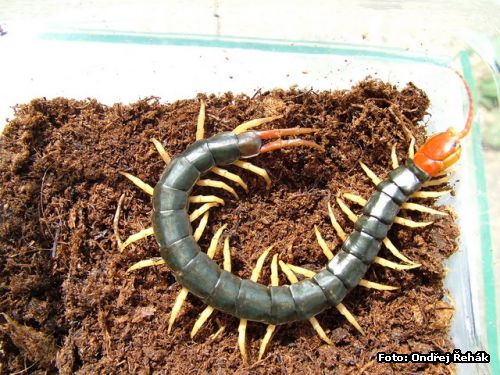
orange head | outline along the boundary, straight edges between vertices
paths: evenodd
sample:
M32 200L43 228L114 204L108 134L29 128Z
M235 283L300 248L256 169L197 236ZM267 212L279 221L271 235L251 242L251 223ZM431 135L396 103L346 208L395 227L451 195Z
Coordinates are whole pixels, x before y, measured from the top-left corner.
M459 160L461 151L460 141L469 133L471 127L473 116L473 104L471 92L463 77L459 74L460 78L464 81L469 101L469 111L467 120L464 129L459 132L451 128L444 132L436 134L429 138L417 152L413 160L415 164L431 176L435 176L440 172L446 169Z

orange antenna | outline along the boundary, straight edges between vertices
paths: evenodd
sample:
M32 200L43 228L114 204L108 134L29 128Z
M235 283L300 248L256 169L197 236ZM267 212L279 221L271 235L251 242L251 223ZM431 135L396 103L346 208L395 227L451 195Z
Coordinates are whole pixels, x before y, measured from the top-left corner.
M464 138L470 131L472 126L472 123L474 115L474 106L472 94L469 86L465 79L459 72L455 70L455 72L460 78L464 84L467 95L468 96L469 110L465 126L462 131L461 131L457 134L460 139Z

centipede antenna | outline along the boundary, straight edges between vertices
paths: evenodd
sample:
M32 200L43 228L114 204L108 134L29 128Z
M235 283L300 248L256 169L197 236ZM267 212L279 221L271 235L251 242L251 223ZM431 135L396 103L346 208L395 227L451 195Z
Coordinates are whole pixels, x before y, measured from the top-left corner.
M246 335L247 319L240 319L238 330L238 345L244 362L248 364L248 357L246 349ZM272 250L273 246L270 246L262 253L258 259L254 268L251 275L250 280L254 282L257 282L262 270L263 265L266 258L270 251Z
M346 233L337 221L332 209L330 202L327 203L329 216L332 225L340 239L344 242L347 237Z
M392 168L395 169L399 167L399 164L396 152L396 144L393 144L392 148L391 149L391 156Z
M209 215L209 211L206 211L203 216L198 225L198 226L194 232L193 236L196 242L198 242L202 235L206 227L208 221Z
M126 271L128 273L132 271L148 267L161 265L165 264L165 261L160 257L156 257L148 259L142 260L136 263L129 267Z
M447 194L451 193L451 190L445 190L443 191L418 191L412 194L410 198L424 198L422 199L431 198L438 198Z
M399 264L378 256L376 257L375 258L374 263L376 263L382 266L396 270L401 271L408 270L420 267L422 265L416 263L408 265Z
M282 115L277 115L279 116L274 116L262 118L254 119L243 123L236 127L232 132L237 135L247 131L252 128L257 127L266 123L268 123L281 118L284 116Z
M284 148L304 146L314 148L320 151L325 152L324 148L316 143L311 141L300 139L289 139L287 140L279 139L268 143L262 146L259 153L264 153Z
M381 179L367 166L362 162L360 160L359 163L361 167L365 173L370 179L373 183L373 184L378 185L381 181Z
M199 140L204 139L204 134L205 114L205 106L206 108L205 102L202 98L200 101L200 108L197 121L196 136L196 140Z
M234 182L240 186L247 192L249 191L248 186L243 180L241 177L233 173L232 173L225 169L218 167L213 167L210 171L218 175Z
M361 279L358 284L359 285L366 288L376 289L377 290L390 291L400 289L399 287L391 286L374 282L365 279Z
M474 102L473 98L472 93L468 84L464 77L457 71L455 69L455 72L460 78L464 85L468 99L469 109L466 121L466 123L463 129L458 133L458 137L461 139L465 137L470 132L472 125L474 114Z
M218 204L217 202L214 202L210 203L206 203L192 212L189 217L189 221L192 222L194 221L206 212L212 208L218 206Z
M142 190L148 194L152 196L154 191L153 187L148 184L144 182L139 178L130 174L130 173L120 171L119 173L127 178L135 185Z
M164 148L162 144L155 138L151 138L150 141L152 142L160 156L167 165L171 162L171 159L168 153Z
M309 321L320 338L329 345L330 345L334 344L332 342L327 336L325 332L319 323L316 318L312 317ZM287 278L291 284L298 282L298 280L295 274L284 262L280 260L279 263L280 267L283 272L287 277Z
M259 350L258 360L261 360L266 350L267 346L270 342L272 338L274 332L276 328L276 326L272 324L269 324L266 329L266 332L262 340ZM278 266L278 254L274 254L272 259L271 266L271 286L279 286Z
M364 336L366 335L364 331L359 324L352 313L351 314L347 308L346 308L344 304L340 303L336 307L339 312L346 318L351 325L352 325Z
M235 190L230 186L223 182L210 179L205 179L201 180L198 180L196 183L197 186L206 187L210 187L219 188L225 190L231 194L237 199L239 199L239 197Z
M268 190L271 188L272 182L266 170L255 165L249 162L238 160L232 164L236 166L249 171L258 175L264 179L266 183L266 189Z
M329 260L331 260L333 257L334 256L332 252L329 248L326 242L323 238L319 230L316 225L314 225L314 229L317 241L322 250L324 254L327 258Z
M118 229L119 223L119 219L121 214L121 210L125 196L125 194L121 194L121 195L117 204L117 206L113 220L113 229L116 242L119 249L121 249L122 243L119 233L119 227Z
M192 329L190 335L192 339L195 336L211 315L215 309L211 306L207 306L200 314L198 318L195 322ZM226 224L219 228L212 238L211 243L207 252L207 256L211 259L213 259L218 243L223 232L227 225ZM229 243L229 237L226 237L224 241L223 256L223 267L225 271L231 272L231 259Z
M206 196L202 195L198 195L196 196L190 196L187 200L191 203L210 203L214 202L218 203L222 205L225 205L225 201L223 199L213 195L208 195Z
M153 235L154 233L153 227L149 227L147 228L142 230L130 236L121 244L120 248L120 252L124 252L122 251L129 245L140 240L149 236Z

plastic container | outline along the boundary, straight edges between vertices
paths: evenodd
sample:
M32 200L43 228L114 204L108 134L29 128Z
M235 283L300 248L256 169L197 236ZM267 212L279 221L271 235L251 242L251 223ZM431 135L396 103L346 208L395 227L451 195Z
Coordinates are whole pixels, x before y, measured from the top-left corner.
M41 96L50 97L62 96L77 98L93 97L106 104L134 101L142 97L154 95L165 101L194 97L198 92L219 93L229 91L246 93L251 96L258 89L287 88L293 85L318 90L346 89L369 75L401 86L412 81L429 95L432 104L427 124L430 131L444 130L447 126L464 124L467 110L467 101L462 83L450 66L462 72L474 92L471 70L467 54L461 53L457 57L420 55L400 50L333 43L237 38L179 34L155 34L112 32L93 30L68 30L61 32L47 32L21 37L14 36L0 40L1 62L0 79L5 90L0 90L0 119L13 115L10 106ZM476 117L470 141L466 142L457 172L457 195L447 203L455 207L461 229L460 250L448 260L450 271L445 281L456 309L451 332L455 346L463 351L487 350L491 357L491 364L462 364L457 366L459 374L499 373L493 266L485 189L485 180L478 126ZM20 43L30 48L19 48Z

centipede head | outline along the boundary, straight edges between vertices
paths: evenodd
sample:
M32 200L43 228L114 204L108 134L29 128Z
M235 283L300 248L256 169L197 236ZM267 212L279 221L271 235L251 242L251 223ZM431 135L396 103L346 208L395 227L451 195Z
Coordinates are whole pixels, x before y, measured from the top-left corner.
M458 131L453 128L449 128L444 132L433 135L420 148L415 155L414 160L415 164L430 175L433 176L448 168L460 159L461 151L461 141L470 131L472 125L473 115L473 101L470 89L463 77L457 72L456 72L463 82L465 86L469 102L469 111L464 130Z

